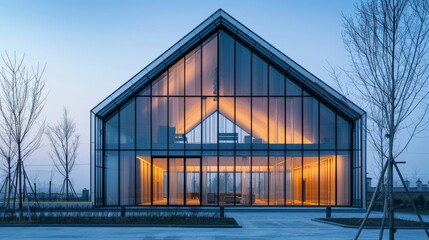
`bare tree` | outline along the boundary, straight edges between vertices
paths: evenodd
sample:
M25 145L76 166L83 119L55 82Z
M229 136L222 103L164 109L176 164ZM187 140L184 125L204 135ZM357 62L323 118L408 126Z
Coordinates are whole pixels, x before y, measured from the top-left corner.
M79 144L79 140L80 136L76 132L76 126L73 120L69 117L68 112L66 108L64 108L63 116L61 120L56 124L48 127L47 135L52 149L50 155L53 162L58 171L64 178L60 193L60 196L64 191L65 187L66 197L67 201L69 201L69 187L72 191L73 197L77 200L77 195L74 189L70 179L70 174L74 167L77 156L77 151Z
M24 64L25 54L21 57L17 57L15 53L11 58L7 52L1 56L4 65L1 69L0 74L0 118L2 122L5 133L10 135L16 148L16 156L17 160L16 167L16 178L14 181L17 189L14 193L18 195L19 201L19 216L22 217L23 211L23 204L26 181L31 189L31 184L26 173L24 165L24 160L37 149L39 148L44 129L44 121L39 120L41 112L46 102L46 96L43 91L45 86L43 78L45 67L38 65L34 68L28 69Z
M350 71L346 71L349 82L359 96L369 108L368 114L369 118L380 130L386 139L386 154L380 150L387 161L383 167L381 177L387 172L388 209L387 213L389 221L389 238L394 239L393 180L393 168L395 167L403 183L403 179L395 160L407 147L415 135L427 127L428 121L426 117L429 110L428 99L428 71L429 66L427 58L429 31L428 21L429 11L429 2L425 0L367 0L355 6L355 16L343 16L343 23L345 28L343 32L343 41L351 59ZM374 138L374 142L379 140L383 143L379 138ZM360 235L360 228L356 237ZM379 234L382 238L382 229Z
M3 202L3 206L5 210L10 209L12 193L14 192L14 184L13 180L15 171L14 171L16 164L16 148L13 141L12 135L7 132L8 130L3 124L0 128L1 132L0 137L0 155L3 161L2 164L3 165L2 169L5 171L6 175L5 179L3 183L2 190L4 191Z
M331 78L334 82L336 87L341 94L345 96L350 96L354 97L354 101L359 105L367 109L370 114L368 117L369 122L368 123L365 130L370 130L367 133L369 144L374 152L372 155L375 162L376 168L371 169L372 173L378 178L382 178L382 176L379 176L383 168L387 153L386 149L387 141L385 137L386 130L383 119L383 113L380 109L375 106L370 104L369 105L367 101L363 101L357 93L349 88L353 88L353 85L348 84L344 84L344 80L341 73L346 72L348 76L350 74L343 68L332 66L328 61L329 68L325 68L329 73Z

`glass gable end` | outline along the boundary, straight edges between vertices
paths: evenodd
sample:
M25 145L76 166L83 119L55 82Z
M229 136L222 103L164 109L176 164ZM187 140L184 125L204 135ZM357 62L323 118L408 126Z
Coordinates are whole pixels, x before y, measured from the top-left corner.
M344 116L320 98L309 91L297 81L262 56L226 32L221 30L202 42L167 69L117 110L104 120L103 128L104 144L100 144L97 150L104 167L95 185L102 190L102 197L97 197L99 205L213 205L292 206L359 206L360 196L353 196L360 183L353 170L361 167L354 159L359 144L354 141L355 122Z

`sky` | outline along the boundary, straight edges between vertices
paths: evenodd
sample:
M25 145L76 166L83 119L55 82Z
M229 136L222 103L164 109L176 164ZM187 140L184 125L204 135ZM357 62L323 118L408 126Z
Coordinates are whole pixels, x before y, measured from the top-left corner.
M90 110L110 94L216 11L221 8L261 37L329 85L334 85L327 70L329 63L334 66L347 66L349 59L343 45L341 34L343 28L341 20L342 14L349 15L353 13L355 1L331 0L321 1L311 0L293 1L229 1L225 0L197 1L94 1L81 0L69 1L64 0L52 1L35 0L29 1L16 0L12 1L0 0L0 52L16 53L20 55L25 53L26 65L47 64L45 73L47 101L42 114L47 123L56 123L60 118L64 107L68 108L70 115L76 123L81 139L76 166L72 173L72 180L77 192L89 187L90 165ZM419 135L403 155L397 160L408 162L400 167L404 176L413 183L419 178L425 183L429 181L429 150L428 145L429 129ZM54 167L49 155L50 148L46 137L40 149L28 158L25 164L31 181L36 182L42 190L46 187ZM375 177L373 152L368 148L368 177ZM60 174L54 173L54 180L57 188L61 181Z

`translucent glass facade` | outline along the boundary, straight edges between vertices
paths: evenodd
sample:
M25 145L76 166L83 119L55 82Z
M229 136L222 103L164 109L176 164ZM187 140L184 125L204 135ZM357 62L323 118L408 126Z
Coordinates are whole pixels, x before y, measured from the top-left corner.
M286 206L351 206L360 207L362 203L361 119L350 119L326 101L268 59L224 30L216 32L179 58L176 62L155 77L108 116L93 120L94 135L94 202L98 205L193 205Z

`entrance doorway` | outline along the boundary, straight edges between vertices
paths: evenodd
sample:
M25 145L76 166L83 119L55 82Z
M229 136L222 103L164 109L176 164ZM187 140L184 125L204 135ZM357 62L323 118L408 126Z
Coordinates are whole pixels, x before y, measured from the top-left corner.
M152 180L153 200L152 198L153 205L201 205L201 158L197 157L188 158L178 157L160 158L162 157L153 157L152 162L152 174L151 176Z

